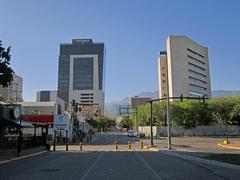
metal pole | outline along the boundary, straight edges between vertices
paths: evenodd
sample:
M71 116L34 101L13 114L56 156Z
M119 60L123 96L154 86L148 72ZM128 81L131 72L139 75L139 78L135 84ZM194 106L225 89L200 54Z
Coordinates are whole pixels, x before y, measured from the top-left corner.
M66 144L66 151L68 151L68 130L66 130L66 142L65 140Z
M153 146L153 134L152 121L152 106L153 102L151 100L150 102L150 129L151 133L150 131L151 135L151 146Z
M136 100L137 100L136 105L136 124L137 138L139 135L139 131L138 126L139 128L138 115L138 96L135 96Z
M53 146L53 151L56 151L56 130L54 130L54 137L53 141L54 139Z
M166 69L167 73L166 71L167 85L167 119L168 129L167 127L168 131L168 149L171 149L171 127L170 118L170 114L169 99L169 85L168 70L168 60L167 53L165 54L166 56L166 63L167 61Z

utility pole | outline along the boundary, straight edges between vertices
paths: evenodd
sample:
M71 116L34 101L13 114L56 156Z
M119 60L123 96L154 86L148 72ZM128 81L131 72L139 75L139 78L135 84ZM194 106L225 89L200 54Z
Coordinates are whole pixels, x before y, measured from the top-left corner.
M170 114L169 98L169 84L168 69L168 59L167 52L165 51L160 51L160 55L165 55L166 59L166 83L167 83L166 87L167 93L166 92L167 96L167 125L168 127L167 126L168 134L168 149L171 149L171 129Z
M152 107L153 101L150 101L150 126L151 140L151 146L155 145L153 143L153 130L152 125L153 127L152 121L153 123L152 111Z

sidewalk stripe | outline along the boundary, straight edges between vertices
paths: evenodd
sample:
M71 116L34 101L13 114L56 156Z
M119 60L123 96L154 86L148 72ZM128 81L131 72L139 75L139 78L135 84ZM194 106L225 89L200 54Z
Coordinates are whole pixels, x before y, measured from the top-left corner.
M240 150L240 147L238 146L224 145L222 143L218 143L218 146L225 148L231 149L235 149Z
M87 171L83 176L81 179L82 180L83 180L87 177L90 172L95 166L102 156L103 154L103 152L101 152L98 157L95 161L90 167Z
M135 152L138 157L148 168L153 174L154 176L155 174L155 176L158 180L162 180L162 179L156 171L142 158L138 152Z
M0 165L8 163L13 161L27 158L42 154L46 152L48 152L48 150L43 151L39 152L26 155L18 157L10 158L12 159L0 161Z

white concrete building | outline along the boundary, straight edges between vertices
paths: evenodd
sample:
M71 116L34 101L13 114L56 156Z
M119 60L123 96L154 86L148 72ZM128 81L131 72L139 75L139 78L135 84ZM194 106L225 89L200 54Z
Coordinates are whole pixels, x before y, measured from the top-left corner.
M21 114L26 115L33 115L31 114L40 115L52 115L61 114L65 114L65 102L59 98L58 97L57 101L45 102L20 102L17 104L21 104Z
M167 60L165 55L160 55L158 59L158 65L159 87L159 98L166 97L167 93L167 85L167 76L168 74L169 86L169 96L172 97L183 95L184 96L204 96L208 98L212 97L211 96L211 92L210 77L209 69L208 48L203 46L196 42L185 36L169 36L166 41L167 55Z
M13 79L9 86L8 87L4 87L0 86L0 97L2 97L3 98L5 102L19 102L23 100L22 95L23 82L23 78L15 74L13 74Z

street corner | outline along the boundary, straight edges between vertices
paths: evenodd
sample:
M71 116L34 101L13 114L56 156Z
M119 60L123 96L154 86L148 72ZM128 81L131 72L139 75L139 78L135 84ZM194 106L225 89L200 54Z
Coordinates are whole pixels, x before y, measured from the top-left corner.
M144 146L143 149L146 150L153 151L157 151L155 152L159 151L159 148L157 146L153 145L148 145L150 146Z

